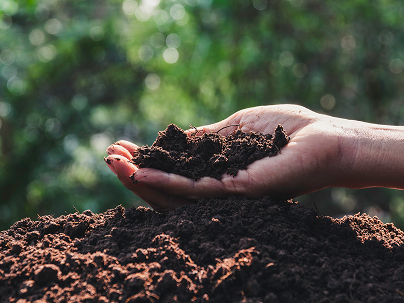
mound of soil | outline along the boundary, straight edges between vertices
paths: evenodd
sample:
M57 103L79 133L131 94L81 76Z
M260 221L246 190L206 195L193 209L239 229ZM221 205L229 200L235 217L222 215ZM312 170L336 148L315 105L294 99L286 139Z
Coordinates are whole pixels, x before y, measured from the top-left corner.
M321 216L317 212L291 201L281 202L268 199L254 200L231 198L225 200L206 200L194 205L182 207L166 214L160 214L144 207L125 209L120 206L103 214L94 214L90 211L57 217L45 216L36 221L25 219L16 223L8 230L0 233L0 302L229 302L404 302L404 233L390 224L384 224L375 217L359 214L338 219Z
M197 129L192 136L187 136L182 129L171 123L164 131L159 132L158 137L151 147L144 146L135 151L132 162L140 168L155 168L167 172L173 173L197 180L206 176L212 177L220 180L224 172L235 177L239 170L248 168L246 167L255 161L263 158L277 155L283 147L289 142L289 138L281 125L278 125L273 135L269 134L264 135L257 132L243 133L240 129L227 136L223 136L217 133L206 133L201 136L197 136Z
M364 214L335 219L321 215L292 201L274 201L267 197L259 200L231 197L224 200L205 200L193 205L181 207L166 214L160 214L144 207L125 209L120 206L103 214L94 214L90 211L57 217L45 216L34 222L27 218L16 223L8 230L0 233L0 302L125 302L129 303L148 302L323 302L404 302L404 233L393 226ZM154 167L196 179L206 176L220 178L224 172L235 176L238 170L263 157L276 155L289 139L280 125L273 135L247 134L238 131L225 138L216 133L188 137L174 125L170 125L157 139L152 147L143 147L135 155L133 162L141 167Z

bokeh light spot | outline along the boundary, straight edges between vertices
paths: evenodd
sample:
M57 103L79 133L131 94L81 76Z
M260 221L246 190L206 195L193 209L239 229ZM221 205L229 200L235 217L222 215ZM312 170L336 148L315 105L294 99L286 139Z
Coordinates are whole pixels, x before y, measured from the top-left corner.
M253 5L255 9L259 10L263 10L267 7L268 3L268 0L253 0Z
M390 45L392 44L394 39L394 35L389 31L387 30L383 30L379 35L379 39L380 43L381 43L385 45Z
M26 89L26 85L24 81L22 81L19 77L15 76L14 76L7 81L7 86L10 91L14 94L18 96L20 96L24 94Z
M108 134L104 133L99 133L91 136L90 142L92 147L96 152L104 154L106 149L113 141Z
M208 97L212 97L214 95L215 89L214 83L210 80L204 81L206 82L201 83L200 88L200 92Z
M7 29L11 27L12 23L12 19L9 15L5 14L1 14L3 15L0 15L0 29Z
M285 51L286 52L282 52L279 57L279 62L280 62L282 66L290 66L292 65L294 61L294 58L291 52Z
M7 80L17 75L17 70L14 66L10 65L5 65L2 70L2 74L3 78Z
M160 0L143 0L142 3L142 5L147 7L152 8L156 7L160 4Z
M147 87L148 88L152 90L153 90L157 89L160 85L161 81L159 76L157 74L153 73L149 74L148 74L145 79L145 83Z
M166 31L163 29L167 27L170 28L166 24L173 22L174 20L169 14L167 11L163 10L158 10L160 11L156 11L153 15L154 21L160 31Z
M207 10L205 11L203 11L200 16L202 21L203 22L208 24L210 23L214 23L216 21L216 17L214 12Z
M62 24L58 19L52 18L53 19L49 19L45 24L45 28L48 33L54 35L58 34L62 29L63 25Z
M183 18L185 14L186 13L184 8L183 5L179 4L175 4L171 7L170 12L170 14L173 19L178 20Z
M0 62L4 64L5 65L10 65L14 63L15 59L15 55L13 51L9 49L4 49L0 54Z
M141 6L136 10L135 14L136 18L141 22L144 22L150 19L153 10L148 9L147 7Z
M160 0L143 0L138 9L136 10L135 15L137 19L141 22L144 22L150 19L150 18L153 14L156 8L160 3Z
M336 103L335 97L333 95L329 94L326 95L325 95L320 99L320 103L323 109L327 110L331 110L335 107Z
M181 43L181 39L180 38L177 34L173 33L171 34L169 34L166 39L166 43L169 48L175 48L175 49L179 47Z
M348 194L346 189L344 188L333 188L331 191L331 196L334 203L339 205L343 211L348 212L350 212L354 210L357 205L357 201L355 197L351 195Z
M292 69L293 74L298 78L303 78L307 73L308 69L306 65L302 63L298 63L294 65Z
M56 133L59 132L60 128L60 124L59 120L58 120L54 118L50 118L46 120L44 126L45 127L45 131L52 133Z
M138 3L136 1L132 0L127 0L123 2L122 7L123 10L126 15L134 15L138 7Z
M141 61L145 62L150 61L153 57L153 50L150 46L146 45L145 45L141 47L140 46L138 53L138 55Z
M86 107L88 102L87 98L83 95L82 94L78 94L74 96L71 102L72 106L77 110L81 111L82 110Z
M76 135L72 134L68 134L63 140L63 146L65 151L69 154L73 154L74 151L78 148L79 144L79 142Z
M325 83L323 77L319 76L316 76L311 79L311 84L313 91L318 92L319 92L323 91Z
M341 45L345 50L350 51L354 50L356 47L356 39L351 35L347 35L341 39Z
M104 29L100 26L93 26L90 30L89 34L90 34L91 39L94 41L99 41L103 39L104 37Z
M49 7L46 5L42 3L39 3L35 10L35 14L38 19L42 19L43 20L47 18L48 18L49 14Z
M178 51L174 48L168 48L164 51L163 56L164 60L168 63L172 64L178 61L179 55Z
M44 42L45 38L45 37L44 33L40 30L38 29L36 29L32 31L31 32L29 35L29 39L32 45L33 44L34 46L38 46L40 45Z
M37 53L38 53L38 59L42 62L46 63L54 59L55 55L56 55L54 51L55 49L49 45L50 46L45 46L40 48Z
M165 38L163 34L161 33L156 33L152 35L151 35L149 39L150 41L151 46L156 47L154 48L159 48L163 46L165 41Z
M1 0L0 3L0 11L5 13L9 15L13 15L18 12L19 4L12 0Z
M0 116L3 117L7 117L11 112L12 108L10 104L6 102L0 101Z
M401 74L404 68L404 62L400 59L394 59L390 61L389 66L390 71L395 74Z
M187 24L189 20L189 16L188 13L185 12L184 16L183 17L183 18L175 20L175 23L181 26L183 26Z

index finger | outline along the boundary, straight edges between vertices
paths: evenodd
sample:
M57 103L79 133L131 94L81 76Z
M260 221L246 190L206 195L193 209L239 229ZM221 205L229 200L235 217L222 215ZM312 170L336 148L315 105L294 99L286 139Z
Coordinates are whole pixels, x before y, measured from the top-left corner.
M139 146L131 142L124 140L120 140L113 144L121 146L124 148L133 156L134 151L135 151L140 148L139 147Z

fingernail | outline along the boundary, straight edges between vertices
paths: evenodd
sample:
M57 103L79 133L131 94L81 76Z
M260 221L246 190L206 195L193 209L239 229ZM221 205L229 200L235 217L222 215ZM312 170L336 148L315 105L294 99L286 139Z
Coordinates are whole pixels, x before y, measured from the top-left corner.
M138 182L139 181L135 179L135 173L131 174L129 178L131 179L134 184L137 184Z
M104 160L107 164L107 165L113 173L117 176L117 173L113 164L113 160L108 158L105 158L104 156Z
M109 155L114 154L115 150L115 144L113 144L109 146L106 150L106 151Z

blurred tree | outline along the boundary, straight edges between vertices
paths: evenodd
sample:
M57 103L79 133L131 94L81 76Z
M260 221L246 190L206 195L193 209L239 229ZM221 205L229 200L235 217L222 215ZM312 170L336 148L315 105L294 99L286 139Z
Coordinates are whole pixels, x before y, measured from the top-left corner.
M404 50L404 6L400 0L381 1L257 0L218 1L204 0L99 0L90 2L58 0L33 0L27 1L1 0L0 8L0 228L4 229L21 217L53 213L58 216L65 211L91 209L96 213L121 204L127 207L144 203L123 188L102 161L105 148L115 140L122 139L151 144L157 132L172 122L184 127L215 122L242 108L258 105L281 103L297 103L316 111L341 117L379 123L404 124L403 90ZM361 190L329 189L297 199L310 205L315 201L323 214L342 214L347 212L366 211L388 221L390 213L395 223L404 227L404 194L399 191L380 189Z

